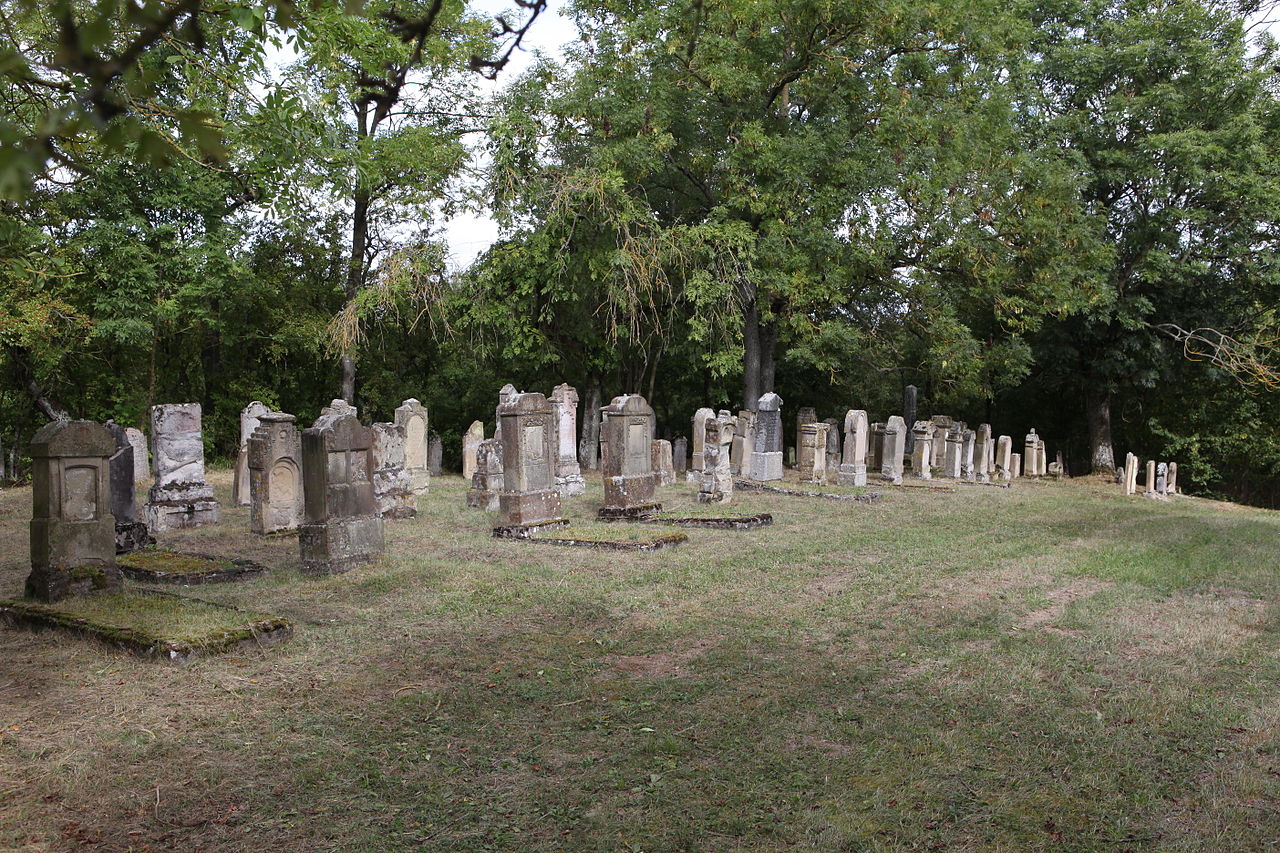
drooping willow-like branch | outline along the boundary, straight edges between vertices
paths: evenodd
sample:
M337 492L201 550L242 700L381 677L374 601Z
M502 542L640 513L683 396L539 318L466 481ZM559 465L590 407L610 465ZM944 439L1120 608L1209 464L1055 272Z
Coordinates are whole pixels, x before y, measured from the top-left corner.
M1215 329L1205 327L1188 330L1174 323L1161 323L1150 327L1181 343L1186 357L1191 361L1208 362L1229 372L1244 386L1264 388L1268 390L1280 390L1280 369L1267 362L1267 355L1280 345L1280 337L1258 338L1251 340L1241 340Z

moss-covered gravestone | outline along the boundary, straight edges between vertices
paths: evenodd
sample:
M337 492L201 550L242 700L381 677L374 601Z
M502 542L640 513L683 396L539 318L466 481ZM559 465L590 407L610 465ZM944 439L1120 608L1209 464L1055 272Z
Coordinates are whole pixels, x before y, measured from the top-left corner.
M567 523L561 512L560 493L556 481L557 445L556 431L558 427L551 402L541 393L520 393L509 396L498 410L503 438L502 444L504 479L498 502L502 527L499 534L521 538L540 529L562 527Z
M623 518L646 517L661 510L661 505L654 502L655 478L652 468L651 444L653 437L655 420L653 410L641 395L623 395L613 399L610 405L603 409L604 420L603 431L609 450L604 462L603 472L605 503L599 514L603 518Z
M119 589L123 583L115 561L115 520L109 510L109 459L115 450L115 440L105 427L92 421L58 421L45 425L35 435L30 446L33 476L33 515L30 540L32 570L25 585L28 596L51 602L72 593L94 589Z
M346 571L361 562L376 558L384 549L383 519L377 508L373 487L372 431L363 425L349 411L324 415L303 433L302 442L305 521L299 528L301 567L305 574L328 574Z

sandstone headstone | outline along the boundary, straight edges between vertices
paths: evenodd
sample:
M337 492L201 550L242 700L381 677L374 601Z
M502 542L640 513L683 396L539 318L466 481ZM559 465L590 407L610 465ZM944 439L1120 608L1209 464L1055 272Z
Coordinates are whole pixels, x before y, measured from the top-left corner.
M929 421L921 420L913 423L912 431L914 438L913 449L911 453L911 467L913 476L920 479L932 479L932 464L931 455L933 444L934 425Z
M201 424L202 409L199 403L184 403L152 406L150 432L153 444L152 459L155 480L150 490L145 508L147 526L152 533L216 523L219 517L219 507L214 498L212 488L205 482L204 451Z
M912 427L911 431L907 434L905 447L908 458L913 455L915 446L915 435L914 426L916 422L918 389L913 385L906 385L903 391L903 416L904 422Z
M374 496L379 512L384 518L399 519L416 517L416 504L411 479L406 469L406 429L398 423L384 423L372 424L372 448Z
M980 424L976 434L976 444L974 452L974 472L977 483L986 483L990 481L991 469L991 462L993 454L992 445L992 427L988 424Z
M1131 452L1126 455L1124 470L1124 490L1126 495L1135 495L1137 491L1137 478L1139 463L1138 458Z
M1012 437L1005 435L998 437L995 459L995 467L998 478L1004 481L1013 479L1012 450Z
M148 481L150 477L150 467L148 445L146 437L142 431L135 428L125 428L126 435L133 449L134 479L135 483Z
M954 428L955 422L951 417L944 415L933 415L930 420L934 427L933 438L933 445L930 456L933 467L940 472L945 468L946 450L946 441L948 433Z
M261 416L272 410L260 401L254 400L240 412L240 442L234 470L233 489L233 505L238 506L250 506L249 483L249 471L247 461L247 449L249 439L257 428Z
M555 475L557 486L562 496L582 495L585 491L585 482L577 456L578 444L577 418L579 397L575 389L567 384L561 384L553 389L551 400L556 427L556 444L557 454Z
M430 476L441 476L443 472L443 445L441 436L435 432L429 434L428 443L428 471Z
M504 484L503 471L503 444L494 439L488 439L480 442L477 447L477 460L471 482L471 486L466 495L466 505L490 511L497 511L499 507L499 496Z
M1040 476L1045 476L1048 472L1047 452L1045 442L1038 438L1037 443L1037 470Z
M768 481L781 480L783 476L781 413L782 400L776 393L770 392L762 395L757 404L756 434L749 467L749 478L758 481Z
M1014 452L1011 456L1011 477L1015 479L1022 477L1022 455Z
M1169 494L1177 495L1177 471L1178 467L1176 462L1170 462L1168 465L1168 472L1167 489Z
M799 452L800 431L805 424L817 422L816 411L815 407L802 407L798 409L796 417L796 427L793 441L797 451L797 465Z
M1155 460L1149 460L1146 464L1146 474L1144 482L1144 487L1146 492L1150 493L1155 491L1155 486L1156 464Z
M961 433L960 474L961 478L970 482L975 481L975 471L974 458L976 442L976 433L966 428Z
M673 466L675 474L679 479L688 469L688 441L684 436L678 436L673 443Z
M110 512L114 519L116 554L128 553L154 543L145 523L138 522L136 516L135 488L133 456L134 449L125 429L109 420L105 425L114 442L114 450L109 462Z
M826 479L826 448L829 426L822 422L811 421L799 427L798 468L801 481L824 483Z
M734 437L731 446L730 466L733 475L745 475L754 443L755 424L757 415L754 410L740 410L735 424Z
M502 441L502 426L500 413L503 406L518 393L517 389L512 384L508 383L501 388L499 392L499 401L495 413L495 432L494 439L500 442Z
M359 563L376 558L384 550L384 528L373 490L373 431L359 422L350 408L319 417L302 435L302 464L305 522L298 527L301 567L304 574L329 574L347 571Z
M302 474L302 433L295 425L295 416L281 412L269 412L260 417L258 427L248 441L247 465L250 476L250 528L253 533L266 534L297 530L304 516L304 492Z
M699 503L727 503L731 501L734 487L731 466L731 451L736 432L736 421L728 411L723 411L715 418L708 419L705 423L704 450L704 462L698 499Z
M558 431L559 427L552 403L540 392L510 394L499 409L502 440L503 482L499 497L499 510L503 527L527 530L550 526L562 526L566 523L561 510L561 493L556 482Z
M409 487L414 495L428 494L431 474L430 470L429 425L428 411L416 398L408 398L394 411L394 422L404 429L404 471L409 481Z
M329 406L322 408L320 413L321 417L332 415L343 415L347 414L358 418L358 409L347 402L346 400L336 398L331 401Z
M654 440L651 445L651 465L657 479L657 484L661 486L673 486L676 482L671 441L664 440Z
M1043 472L1038 470L1039 450L1039 439L1033 427L1025 438L1024 444L1023 457L1024 474L1028 477L1040 476Z
M46 601L55 601L74 592L122 588L122 579L115 562L115 523L110 511L110 458L117 444L105 427L89 420L49 422L34 434L30 447L32 461L33 515L30 527L31 572L26 581L26 595Z
M881 473L884 460L884 448L886 425L881 422L875 422L870 425L870 442L868 450L867 463L869 470L877 474Z
M709 408L704 407L698 409L695 413L692 420L692 452L690 468L686 478L690 482L700 482L704 455L705 424L707 419L716 417L715 411Z
M661 505L654 502L655 476L652 469L651 447L655 422L653 410L641 395L622 395L613 399L609 406L603 408L604 423L602 434L607 442L609 449L603 472L605 500L600 513L603 517L644 517L659 511Z
M474 421L464 435L463 439L462 460L462 471L464 479L470 481L476 471L478 459L478 450L480 443L484 441L484 428L482 422Z
M836 482L843 486L865 486L867 472L866 459L868 448L868 438L869 426L866 412L862 410L848 410L844 420L844 437L842 457Z
M828 425L826 449L826 475L829 481L836 477L841 463L841 422L834 418L829 418L822 421Z
M899 416L895 415L890 417L884 428L881 464L881 479L896 485L901 485L903 478L904 459L907 429L904 420Z

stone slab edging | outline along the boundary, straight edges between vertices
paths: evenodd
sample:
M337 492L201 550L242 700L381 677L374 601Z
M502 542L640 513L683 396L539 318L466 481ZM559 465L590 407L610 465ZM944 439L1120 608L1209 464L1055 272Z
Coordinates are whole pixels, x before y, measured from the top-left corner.
M611 521L643 524L664 525L695 529L748 530L760 529L773 523L773 516L769 513L760 513L755 515L730 517L689 516L681 517L652 517L640 519L615 519Z
M268 567L250 560L219 557L203 553L170 551L161 548L158 553L166 553L181 557L189 557L207 560L218 563L232 563L232 568L212 571L168 572L128 565L117 558L117 566L126 577L139 582L178 585L197 585L215 583L240 582L252 580L262 577L270 571Z
M529 543L591 548L601 550L640 552L654 552L679 545L688 541L688 536L682 533L665 535L643 542L626 542L603 540L548 537L532 537L518 541Z
M860 495L838 494L771 486L764 483L748 480L735 480L735 488L739 488L745 491L758 491L793 496L817 498L871 504L879 501L884 495L879 492L870 492Z

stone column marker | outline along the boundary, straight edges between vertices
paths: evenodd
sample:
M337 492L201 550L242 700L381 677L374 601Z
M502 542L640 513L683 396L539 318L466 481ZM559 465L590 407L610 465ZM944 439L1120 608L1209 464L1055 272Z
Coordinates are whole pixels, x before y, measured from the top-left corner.
M151 412L152 461L155 481L149 492L146 507L146 523L152 533L217 523L219 516L219 507L213 496L213 490L205 481L204 452L201 425L202 410L199 403L153 405Z
M731 449L736 436L736 419L727 411L723 411L715 418L708 419L705 423L704 452L704 463L698 499L699 503L727 503L731 501L734 487L731 460Z
M249 474L247 462L247 451L248 441L258 427L261 416L272 410L260 401L254 400L240 412L240 442L234 470L233 489L233 505L238 506L250 506L249 483Z
M562 497L580 495L585 492L585 483L578 458L578 432L577 425L579 396L575 389L567 384L561 384L554 389L550 399L556 424L557 452L555 480Z
M932 462L931 455L933 444L934 425L929 421L925 420L918 420L913 425L914 442L911 454L912 464L912 473L915 478L928 480L932 478Z
M140 430L131 427L124 430L133 449L134 483L150 481L150 468L148 444L145 434Z
M865 486L867 473L866 459L868 450L868 434L869 430L867 414L862 410L848 410L844 420L844 439L841 463L836 482L843 486Z
M894 415L890 417L884 428L884 438L881 463L881 477L886 481L896 485L901 485L903 480L904 456L905 452L907 428L901 416Z
M480 444L484 440L484 428L481 421L474 421L463 437L462 462L462 472L464 479L470 481L476 471L478 459L478 449Z
M781 415L782 399L775 392L769 392L760 397L757 406L756 434L749 469L749 478L758 481L773 481L783 479L783 469Z
M686 477L689 482L700 482L704 455L705 424L708 419L716 417L716 413L712 409L704 407L698 409L695 413L692 420L692 453L690 467Z

